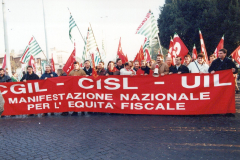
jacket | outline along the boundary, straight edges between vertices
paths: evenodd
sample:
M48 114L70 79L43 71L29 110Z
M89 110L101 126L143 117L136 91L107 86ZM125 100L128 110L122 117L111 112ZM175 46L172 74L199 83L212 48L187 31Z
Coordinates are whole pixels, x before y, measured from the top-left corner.
M12 82L12 79L7 75L3 75L3 77L0 77L0 83L3 82Z
M163 63L160 64L159 67L158 73L161 74L161 73L168 74L169 74L169 68L167 64L163 62ZM156 62L152 65L151 69L154 70L157 63Z
M211 65L209 69L208 70L209 74L211 71L217 71L230 69L235 68L235 70L234 74L238 73L238 68L237 68L235 63L229 58L224 58L224 59L222 62L220 58L218 58L214 60Z
M91 76L92 74L92 69L90 65L90 68L87 70L85 66L83 69L87 75Z
M150 68L146 66L145 68L142 67L137 70L136 73L137 75L148 74L148 76L150 72Z
M23 81L24 79L27 80L38 80L39 79L38 75L36 75L33 71L31 75L29 75L28 71L27 74L24 75L20 81Z
M106 72L106 71L103 67L101 70L97 70L97 74L101 76L105 76Z
M112 72L108 69L107 68L106 74L113 75L120 75L120 71L116 69L117 70Z
M203 72L204 73L208 73L209 66L205 63L201 64L198 63L196 59L195 61L191 62L188 66L189 72L192 73L198 73Z
M188 67L187 67L184 65L180 65L177 70L176 64L175 66L172 66L169 68L169 72L176 73L180 72L183 73L189 73L189 71Z
M72 70L69 74L69 76L85 76L86 74L84 70L82 69L78 69L80 70Z
M125 67L122 65L120 67L116 65L116 67L119 71L123 68Z
M130 70L125 69L127 68L122 68L120 71L120 75L131 75L134 70L134 75L136 75L136 74L135 70L130 69Z
M49 72L51 73L44 72L46 73L42 74L43 75L39 78L41 79L45 79L47 77L48 78L52 78L51 75L52 73L53 75L53 77L58 77L58 75L54 72Z

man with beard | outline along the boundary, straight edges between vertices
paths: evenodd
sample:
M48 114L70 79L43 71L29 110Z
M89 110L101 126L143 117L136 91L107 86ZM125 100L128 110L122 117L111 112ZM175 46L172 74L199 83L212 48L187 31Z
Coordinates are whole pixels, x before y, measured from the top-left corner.
M12 82L12 79L7 75L5 75L5 72L3 68L0 68L0 83L3 82Z
M157 67L155 66L158 66L157 70L158 68L158 74L162 76L167 75L165 74L169 74L169 68L167 64L163 62L163 55L162 54L158 54L157 57L157 59L155 63L153 64L151 69L153 70Z
M141 63L141 68L138 69L136 73L138 75L149 75L150 71L150 68L146 66L146 60L142 60Z

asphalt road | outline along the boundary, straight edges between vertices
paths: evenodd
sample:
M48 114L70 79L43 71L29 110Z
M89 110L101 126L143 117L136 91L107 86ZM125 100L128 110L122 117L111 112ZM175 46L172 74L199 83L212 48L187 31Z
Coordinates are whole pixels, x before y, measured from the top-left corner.
M7 159L78 159L133 159L137 160L146 159L177 159L175 160L184 159L205 159L229 160L240 159L240 93L236 97L236 107L237 113L233 116L219 115L197 116L157 116L135 115L117 115L95 114L73 117L69 116L65 117L59 115L44 117L24 117L20 116L14 117L6 117L0 119L0 160Z

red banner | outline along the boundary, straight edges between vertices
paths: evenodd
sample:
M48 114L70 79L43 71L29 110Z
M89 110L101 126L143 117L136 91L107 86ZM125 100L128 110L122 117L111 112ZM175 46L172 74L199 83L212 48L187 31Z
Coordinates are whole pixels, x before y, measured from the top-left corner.
M11 83L1 83L0 86L5 102L3 115L37 114L40 113L55 112L78 111L100 112L113 113L136 114L172 115L188 115L211 114L216 114L235 113L235 103L234 80L231 70L217 72L214 74L180 74L166 75L162 77L142 76L98 76L95 80L93 77L71 76L52 78L45 80L41 80Z

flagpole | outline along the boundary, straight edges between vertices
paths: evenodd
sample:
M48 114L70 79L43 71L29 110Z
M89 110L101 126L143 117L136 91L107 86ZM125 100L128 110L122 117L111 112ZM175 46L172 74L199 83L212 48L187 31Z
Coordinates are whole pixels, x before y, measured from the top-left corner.
M159 35L157 36L158 38L158 40L160 48L161 54L163 55L162 49L159 37Z
M78 30L84 42L85 43L86 43L81 33L79 28L76 23L75 23ZM70 10L69 9L68 7L68 9L70 13L71 14Z
M5 48L6 58L6 68L8 68L8 73L10 77L12 74L11 68L10 57L9 48L8 41L7 26L7 22L6 18L7 19L6 15L5 2L6 1L2 0L2 4L3 18L4 35Z
M101 55L99 51L99 50L95 37L90 23L89 22L90 26L90 27L92 31L95 42L96 42L97 50L99 54L101 61L103 61L101 57Z
M46 54L47 62L49 62L49 55L48 57L49 53L48 55L49 51L48 53L48 47L47 34L46 26L45 15L44 4L44 0L42 0L43 10L44 26L45 36L46 51Z

